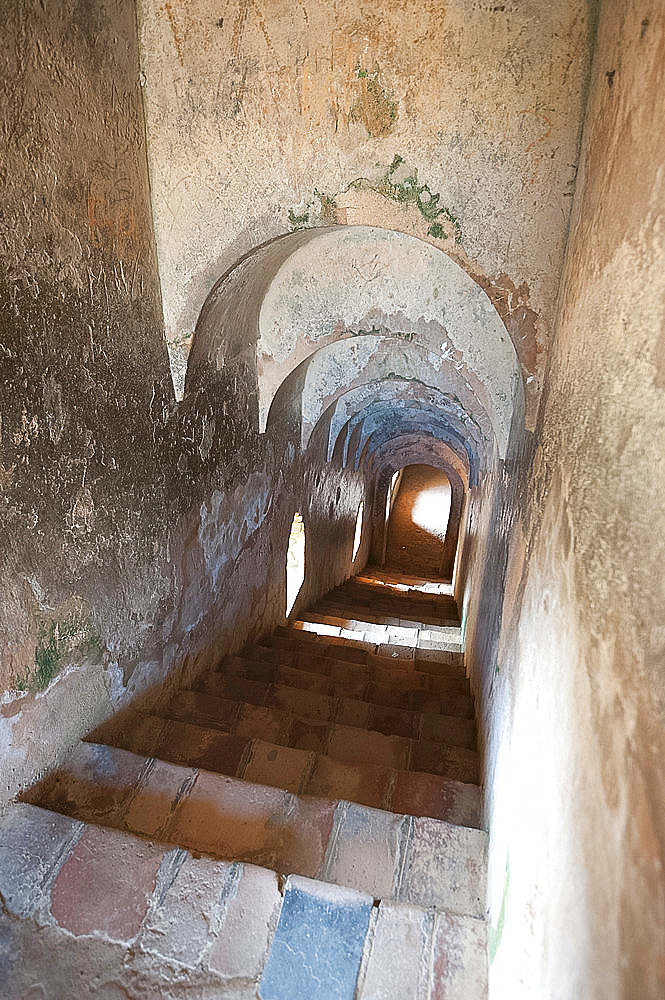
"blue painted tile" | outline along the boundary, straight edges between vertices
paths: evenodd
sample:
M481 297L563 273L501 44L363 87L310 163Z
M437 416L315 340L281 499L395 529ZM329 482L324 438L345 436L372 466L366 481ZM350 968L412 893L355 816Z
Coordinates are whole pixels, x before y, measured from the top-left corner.
M259 996L264 1000L303 1000L309 998L320 1000L353 1000L362 953L373 902L370 896L347 889L291 875L286 884L283 905L269 956L259 988Z

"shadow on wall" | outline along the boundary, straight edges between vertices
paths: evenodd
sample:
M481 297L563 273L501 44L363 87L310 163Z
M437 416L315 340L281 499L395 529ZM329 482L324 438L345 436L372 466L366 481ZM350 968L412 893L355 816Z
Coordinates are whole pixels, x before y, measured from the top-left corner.
M440 470L428 465L419 464L404 467L388 523L385 565L424 577L441 577L445 569L447 535L451 503L451 487L447 476Z

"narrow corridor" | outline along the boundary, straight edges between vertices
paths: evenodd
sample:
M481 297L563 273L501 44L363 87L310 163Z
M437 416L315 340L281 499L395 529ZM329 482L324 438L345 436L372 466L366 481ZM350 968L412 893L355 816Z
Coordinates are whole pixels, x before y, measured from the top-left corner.
M451 490L449 481L444 472L427 465L418 464L407 466L402 470L398 489L388 523L385 565L431 579L442 578L451 581L459 524L449 516L451 511Z

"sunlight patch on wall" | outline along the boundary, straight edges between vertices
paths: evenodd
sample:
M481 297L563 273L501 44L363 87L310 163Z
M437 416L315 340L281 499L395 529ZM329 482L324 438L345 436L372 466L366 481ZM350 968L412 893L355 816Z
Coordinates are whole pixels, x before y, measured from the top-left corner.
M290 614L304 581L305 573L305 529L302 515L296 511L291 527L286 560L286 617Z

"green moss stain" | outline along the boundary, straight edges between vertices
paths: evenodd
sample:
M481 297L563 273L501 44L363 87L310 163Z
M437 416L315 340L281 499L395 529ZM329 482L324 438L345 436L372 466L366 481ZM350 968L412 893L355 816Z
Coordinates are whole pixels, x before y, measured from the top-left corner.
M504 878L504 883L501 907L498 919L496 925L491 924L489 930L489 950L490 962L493 962L501 942L504 929L506 905L509 888L510 878L509 857L507 857Z
M289 226L292 231L320 226L334 225L339 223L337 204L335 195L323 193L314 188L314 199L295 210L291 207L288 211Z
M349 112L349 121L362 123L370 137L381 137L389 135L394 129L398 116L398 105L380 84L378 67L371 72L365 69L357 68L356 72L360 86L360 90L356 99Z
M292 231L311 227L310 214L308 210L300 214L296 214L293 209L289 209L288 216L290 227Z
M353 180L348 186L347 190L358 189L372 190L400 204L413 205L430 225L427 234L437 239L447 239L454 236L455 242L460 243L462 238L461 226L456 216L445 206L440 205L441 195L432 191L428 183L420 183L417 168L401 170L405 165L405 159L397 153L384 174L379 180L373 182L363 177Z
M77 601L59 609L60 613L48 618L44 617L39 621L37 641L35 647L34 664L28 666L16 676L15 685L18 690L26 690L32 693L45 690L63 666L75 656L82 657L98 657L102 651L103 643L92 627L89 615L83 604Z
M401 155L397 154L382 175L373 180L361 176L349 182L343 191L359 190L371 191L401 205L412 206L429 225L426 233L433 238L442 241L453 239L459 245L462 240L462 232L459 220L448 207L441 205L441 194L431 190L429 184L420 182L417 168L409 169ZM337 201L341 194L322 193L315 189L314 198L310 201L288 210L289 227L293 230L339 224L340 220Z

